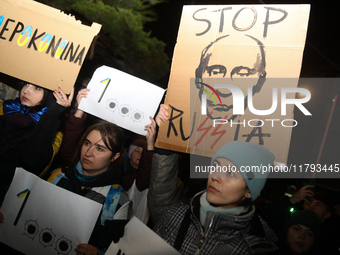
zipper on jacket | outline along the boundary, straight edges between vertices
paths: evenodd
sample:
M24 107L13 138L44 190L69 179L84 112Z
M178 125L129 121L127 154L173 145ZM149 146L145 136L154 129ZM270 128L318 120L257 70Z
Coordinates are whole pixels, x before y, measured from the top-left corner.
M195 254L196 255L200 254L201 247L202 247L207 235L208 235L209 231L211 228L213 222L214 214L211 219L211 221L207 230L205 234L204 233L201 227L202 236L200 240L200 242L198 246L198 248Z

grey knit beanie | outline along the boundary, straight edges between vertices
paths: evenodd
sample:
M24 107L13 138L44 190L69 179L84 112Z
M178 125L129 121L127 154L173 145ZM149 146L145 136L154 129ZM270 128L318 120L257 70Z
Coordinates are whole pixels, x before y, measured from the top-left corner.
M226 144L218 151L216 153L212 159L211 166L216 158L225 158L232 162L237 168L240 172L248 187L252 197L252 201L256 200L257 196L258 198L265 184L268 173L261 170L265 167L273 166L274 160L274 156L265 146L250 142L233 141ZM255 168L260 171L254 171Z

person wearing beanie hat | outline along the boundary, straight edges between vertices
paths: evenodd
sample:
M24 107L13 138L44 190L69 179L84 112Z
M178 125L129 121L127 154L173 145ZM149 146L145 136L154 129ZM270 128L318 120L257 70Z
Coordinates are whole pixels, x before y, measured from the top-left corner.
M209 174L206 190L199 192L191 199L189 204L176 203L176 196L179 203L179 197L174 187L177 183L173 179L177 174L177 154L161 155L156 153L153 158L150 185L148 197L148 205L151 217L160 215L157 205L161 208L169 206L161 218L152 218L155 224L154 231L164 240L178 250L180 254L265 254L273 252L279 248L274 244L277 239L275 234L255 211L255 207L251 204L259 195L265 183L267 176L249 172L245 173L240 172L246 167L269 165L273 164L274 156L266 147L253 143L234 141L226 144L213 156L211 163L211 168L220 169L233 169ZM162 106L159 114L162 114L161 120L167 120L167 115L162 113ZM168 165L173 163L173 167Z
M281 242L280 252L283 254L312 254L312 248L320 236L321 226L322 224L320 219L317 214L312 211L308 209L304 209L306 210L297 211L292 214L287 220L285 225L284 236L285 240Z
M322 223L320 236L316 245L313 246L313 254L338 254L339 246L339 242L338 242L340 234L339 226L340 219L337 220L334 214L334 209L332 206L331 201L327 194L319 191L314 192L310 189L316 186L308 184L301 187L292 197L284 196L276 200L268 206L261 212L261 216L265 219L268 224L275 232L280 240L285 240L285 224L291 215L291 211L300 211L304 209L312 211L318 216ZM307 199L308 197L312 200ZM282 254L287 254L283 252Z
M246 185L249 190L249 194L246 194L246 198L251 198L252 201L255 201L259 196L266 182L268 172L256 171L250 171L254 169L262 170L261 167L266 166L272 166L274 162L274 155L264 146L255 143L249 142L234 141L226 144L213 156L212 161L212 165L214 165L223 159L226 164L234 165L238 171L238 173L233 173L242 177Z
M322 224L320 219L315 212L312 211L307 209L302 210L293 212L291 216L287 219L285 226L285 231L286 231L293 225L302 225L307 227L313 232L315 237L318 239L320 234L321 226Z

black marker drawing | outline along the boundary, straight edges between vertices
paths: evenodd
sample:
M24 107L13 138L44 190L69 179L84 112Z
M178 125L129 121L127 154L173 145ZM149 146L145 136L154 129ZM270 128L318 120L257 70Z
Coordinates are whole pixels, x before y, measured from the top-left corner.
M30 190L26 190L22 192L17 195L20 199L23 196L25 196L25 198L21 207L20 208L18 213L14 222L14 226L16 226L19 220L26 203L30 194Z
M127 105L122 105L119 110L120 115L124 117L126 117L130 115L131 110L129 106Z
M144 116L143 112L139 111L141 110L137 110L133 112L131 116L131 119L135 122L140 122L143 118L144 120Z
M109 78L106 79L102 80L101 83L105 83L107 80L107 83L98 101L99 104L108 87L110 83L111 79Z
M118 110L119 105L118 101L116 99L110 98L109 98L106 103L106 109L111 111L113 114L116 110L117 108Z
M171 109L171 113L169 118L169 122L167 134L167 138L169 138L172 129L176 137L178 134L178 133L176 129L176 126L174 122L175 119L180 118L179 121L179 129L181 137L182 140L184 141L188 140L191 136L193 132L195 127L196 117L197 112L194 112L193 121L192 120L193 126L192 124L191 130L189 135L185 137L183 123L183 119L182 115L184 114L184 111L177 109L171 105L169 103L169 105Z
M50 246L52 246L53 243L56 235L53 233L52 229L45 228L47 229L43 229L40 233L39 238L40 243L45 247Z
M57 240L55 246L55 250L59 253L57 254L66 255L72 250L72 241L69 240L64 237L62 237Z
M36 221L30 220L28 220L25 224L24 229L25 227L25 230L24 235L25 235L32 239L33 240L38 232L39 232L39 226Z
M55 235L51 228L44 228L40 230L37 221L31 220L27 220L24 226L24 231L23 235L25 235L31 239L33 241L38 242L45 248L49 247L55 250L54 254L62 255L66 255L69 254L72 249L72 241L63 236L58 239L57 238L56 233ZM38 238L35 239L35 238L38 234ZM49 254L52 254L51 251Z
M224 78L227 74L232 79L235 77L246 77L257 76L258 78L255 84L251 84L253 95L260 92L266 80L266 64L265 47L262 42L250 35L245 35L244 40L247 40L258 46L259 50L256 54L252 55L247 59L254 59L255 61L252 67L241 65L234 66L236 64L226 60L224 63L212 63L211 59L216 45L220 44L220 47L224 47L222 43L229 39L230 35L225 35L218 38L205 47L202 51L201 54L199 66L195 69L195 84L199 91L199 99L202 100L203 90L198 88L203 88L203 77L204 73L208 74L210 78ZM213 113L208 117L211 119L223 119L228 112L233 108L232 102L228 102L232 97L232 93L224 93L217 89L217 92L222 100L222 105L219 104L215 105L213 101L207 98L207 113ZM228 117L228 121L236 119L239 115L234 115L230 114ZM247 95L244 99L244 108L248 108ZM223 59L227 59L227 56L223 56ZM231 68L228 71L227 65ZM208 84L213 87L214 87L214 84ZM241 56L245 52L240 52Z

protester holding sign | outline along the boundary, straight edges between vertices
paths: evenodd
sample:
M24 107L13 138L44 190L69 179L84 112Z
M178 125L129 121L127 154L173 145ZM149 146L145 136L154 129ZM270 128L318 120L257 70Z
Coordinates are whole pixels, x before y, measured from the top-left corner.
M89 127L82 136L77 147L76 145L74 160L68 167L65 166L55 171L48 181L75 193L103 204L103 209L90 238L88 244L79 244L75 250L79 254L95 255L100 251L102 255L113 240L116 243L124 232L124 227L127 222L130 202L128 195L119 184L121 177L121 173L117 166L117 160L120 156L123 148L124 134L122 130L117 126L111 123L105 122L99 122ZM68 137L66 132L64 138Z
M97 255L97 253L104 254L106 250L112 241L117 242L124 233L124 228L128 218L130 201L128 195L120 184L122 172L118 167L118 162L122 153L124 141L124 133L122 129L116 125L105 121L101 121L90 126L83 132L85 128L86 113L78 109L72 111L66 122L64 130L64 139L61 147L60 154L65 164L62 168L55 171L49 179L50 182L82 196L89 198L104 205L88 244L79 244L75 250L78 254ZM78 92L77 101L78 105L83 97L87 97L88 89L83 89Z
M212 159L212 166L223 168L230 168L235 170L211 173L208 180L207 189L195 195L191 201L190 205L180 205L171 207L163 216L153 230L183 254L193 254L198 251L202 254L241 254L268 253L273 251L277 248L273 242L276 240L275 234L259 216L255 212L255 208L251 204L260 194L266 180L266 176L256 172L254 176L250 176L243 172L238 171L241 166L248 165L272 164L274 159L273 155L266 147L253 143L249 143L237 141L228 143L219 150Z
M238 141L226 143L214 156L211 162L211 168L217 171L210 171L206 190L198 193L193 197L189 205L173 205L167 210L156 224L154 231L182 254L255 254L259 253L264 254L272 252L277 249L275 244L276 236L268 226L255 212L255 207L251 204L259 195L266 181L267 174L254 172L249 173L240 171L244 166L256 166L273 164L274 156L266 147L258 144ZM177 193L174 178L167 178L167 176L177 176L177 170L168 165L163 168L161 164L174 162L172 156L155 154L153 158L148 204L152 217L155 207L155 201L163 200L165 204L169 201L176 202ZM162 119L167 120L163 107L161 111ZM163 178L154 178L158 175Z
M122 182L122 184L125 190L129 190L133 184L136 178L138 169L142 158L142 153L145 152L147 144L146 145L146 140L141 138L138 138L133 140L129 147L127 152L125 155L124 172ZM142 187L141 191L147 188L148 188L148 180L146 180L147 182L145 186L147 187ZM151 154L149 158L150 164L152 159L153 154ZM152 146L154 145L154 141L153 140ZM153 147L151 151L155 150L154 149ZM150 169L149 173L151 170L151 164Z
M49 165L59 146L53 146L53 141L61 143L61 136L56 136L60 122L58 118L63 111L71 105L71 101L73 97L73 90L68 97L61 89L56 89L53 93L47 89L31 84L25 83L20 92L20 97L13 100L7 100L0 103L0 170L0 204L1 204L13 177L14 173L16 167L22 167L31 172L37 175L41 174L45 168Z
M150 181L151 167L153 155L156 153L154 145L156 137L156 124L155 120L151 117L149 117L152 123L144 127L148 132L145 139L140 138L136 139L130 144L128 152L125 157L124 172L122 177L121 184L127 192L133 202L131 218L135 216L144 223L147 224L150 215L149 214L147 206L147 195Z
M148 190L150 177L152 158L155 152L155 148L154 145L156 137L156 123L154 119L150 117L151 124L150 124L145 127L148 132L145 139L139 138L136 139L130 144L129 149L125 156L124 173L122 177L122 185L125 190L129 190L133 185L140 191Z

